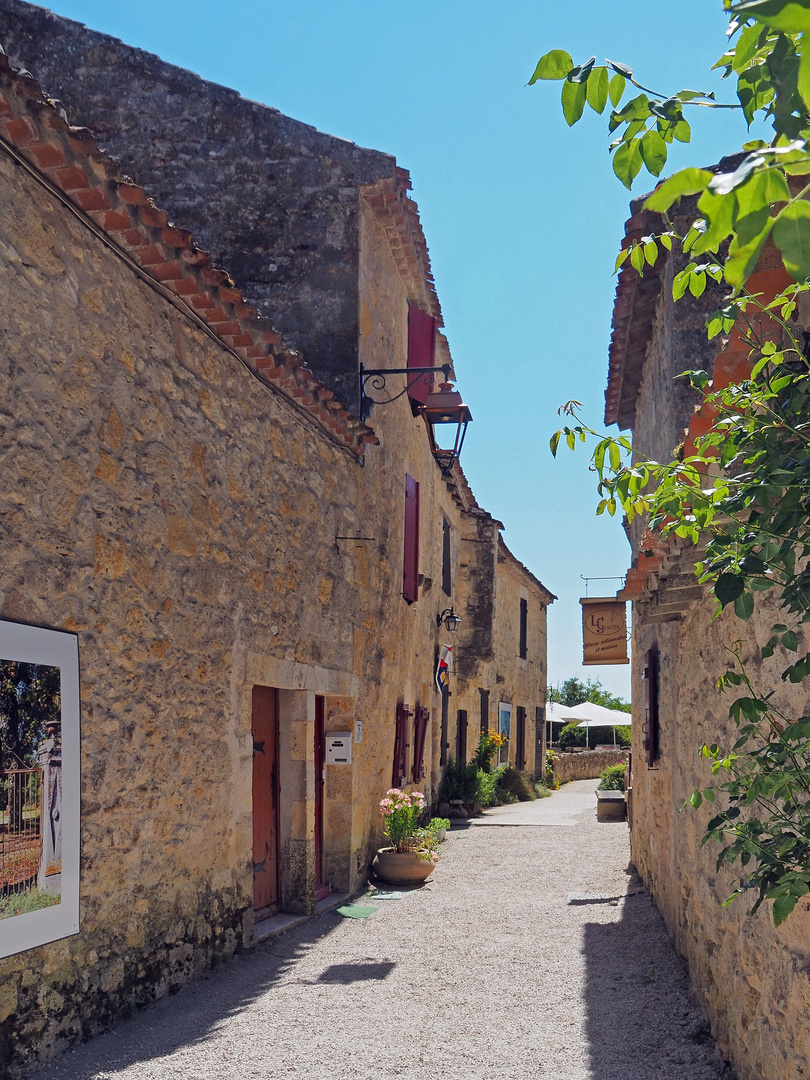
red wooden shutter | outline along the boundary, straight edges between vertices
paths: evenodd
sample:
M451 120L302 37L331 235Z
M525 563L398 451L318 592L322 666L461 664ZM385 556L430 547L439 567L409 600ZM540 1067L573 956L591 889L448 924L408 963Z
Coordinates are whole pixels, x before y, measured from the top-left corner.
M434 317L414 306L409 306L408 321L408 346L407 367L430 367L435 366L436 321ZM409 397L415 404L425 404L433 386L433 374L428 373L418 377L409 378Z
M413 714L408 704L398 704L397 712L392 780L392 787L401 787L407 780L407 747L408 719Z
M658 659L657 650L651 649L645 653L643 674L645 701L645 720L642 730L644 735L643 746L646 753L648 767L653 767L659 755L658 681Z
M418 596L419 534L419 483L406 474L404 538L403 591L403 597L409 602L417 601Z
M424 757L424 749L429 718L429 710L424 706L417 706L414 724L414 755L412 777L414 783L419 783L425 774Z

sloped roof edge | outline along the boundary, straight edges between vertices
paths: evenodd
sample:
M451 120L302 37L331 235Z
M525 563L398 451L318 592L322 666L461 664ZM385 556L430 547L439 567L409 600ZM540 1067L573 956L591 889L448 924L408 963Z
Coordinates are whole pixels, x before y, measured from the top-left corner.
M498 541L499 554L512 563L515 567L529 578L547 597L546 604L553 603L558 597L547 589L543 584L511 551L506 544L501 534L499 532Z
M0 46L0 140L14 157L22 160L94 230L103 233L109 243L198 324L202 325L263 382L278 392L323 429L327 436L360 459L366 444L379 442L372 429L356 419L309 370L299 353L285 345L280 334L248 304L226 271L213 266L210 254L195 246L191 232L168 221L168 215L154 204L147 191L122 173L117 162L99 149L91 130L70 125L63 109L44 94L38 81L24 70L12 67Z

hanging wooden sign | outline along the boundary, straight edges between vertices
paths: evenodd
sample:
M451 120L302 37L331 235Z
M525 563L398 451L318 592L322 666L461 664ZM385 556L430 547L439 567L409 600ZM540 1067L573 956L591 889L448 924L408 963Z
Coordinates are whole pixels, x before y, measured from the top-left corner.
M580 598L582 609L583 641L583 666L628 664L627 645L626 603L613 597Z

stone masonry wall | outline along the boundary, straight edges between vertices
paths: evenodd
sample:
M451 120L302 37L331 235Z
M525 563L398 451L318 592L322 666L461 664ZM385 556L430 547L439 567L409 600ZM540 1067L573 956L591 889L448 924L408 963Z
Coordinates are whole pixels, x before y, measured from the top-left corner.
M718 808L706 802L698 811L684 805L694 790L712 784L710 769L697 752L704 742L732 746L738 734L727 713L731 698L717 691L717 677L733 665L729 648L739 640L747 672L758 687L776 688L775 704L787 704L793 716L808 714L807 689L782 683L783 657L760 660L756 643L767 641L770 626L780 615L760 594L753 617L744 623L727 611L715 620L715 604L696 587L691 561L684 556L661 576L654 597L635 602L633 624L633 787L631 832L632 858L688 965L714 1033L741 1080L793 1080L810 1072L807 1017L810 1010L810 904L803 900L782 928L774 929L768 903L752 918L744 897L723 908L739 877L729 869L715 870L719 844L701 845L705 824ZM674 312L669 298L662 300L637 405L634 442L643 449L666 454L673 439L679 440L692 408L686 399L673 400L672 380L680 369L712 366L703 344L691 352L700 314L691 300ZM655 646L660 656L659 688L660 754L653 768L648 767L643 744L645 686L641 676L644 654ZM679 330L682 317L686 319L686 335Z
M595 750L576 753L557 753L554 768L554 775L560 783L566 783L574 780L599 778L603 770L610 766L624 762L627 756L626 752L619 750L600 751Z
M77 631L82 679L82 872L80 935L0 961L0 1057L18 1067L101 1031L117 1016L165 993L252 941L251 802L251 693L253 684L279 686L289 698L281 737L288 757L281 867L286 903L309 911L313 860L311 733L316 692L325 696L327 730L365 723L352 765L327 767L325 859L337 885L354 889L363 878L380 831L375 802L390 783L396 701L403 698L431 702L436 612L425 583L441 571L440 515L455 505L429 453L423 424L406 406L393 416L393 436L360 466L137 277L13 161L0 157L0 273L2 281L0 396L4 483L0 489L0 617ZM409 608L400 595L405 471L422 483L424 598ZM373 546L335 540L358 535L374 537Z
M196 241L235 277L247 301L270 316L289 344L302 351L309 366L351 408L356 400L358 285L358 187L394 174L394 158L322 133L267 106L241 98L235 91L206 81L155 56L19 0L0 0L0 41L14 64L31 70L46 92L64 102L73 123L90 126L103 148L144 186L173 220L194 232Z

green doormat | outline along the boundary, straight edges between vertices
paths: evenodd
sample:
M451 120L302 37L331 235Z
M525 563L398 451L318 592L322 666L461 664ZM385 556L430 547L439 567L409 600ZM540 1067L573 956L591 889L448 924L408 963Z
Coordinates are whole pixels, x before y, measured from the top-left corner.
M372 915L380 909L377 906L351 904L339 906L333 909L338 915L349 918L364 918Z

